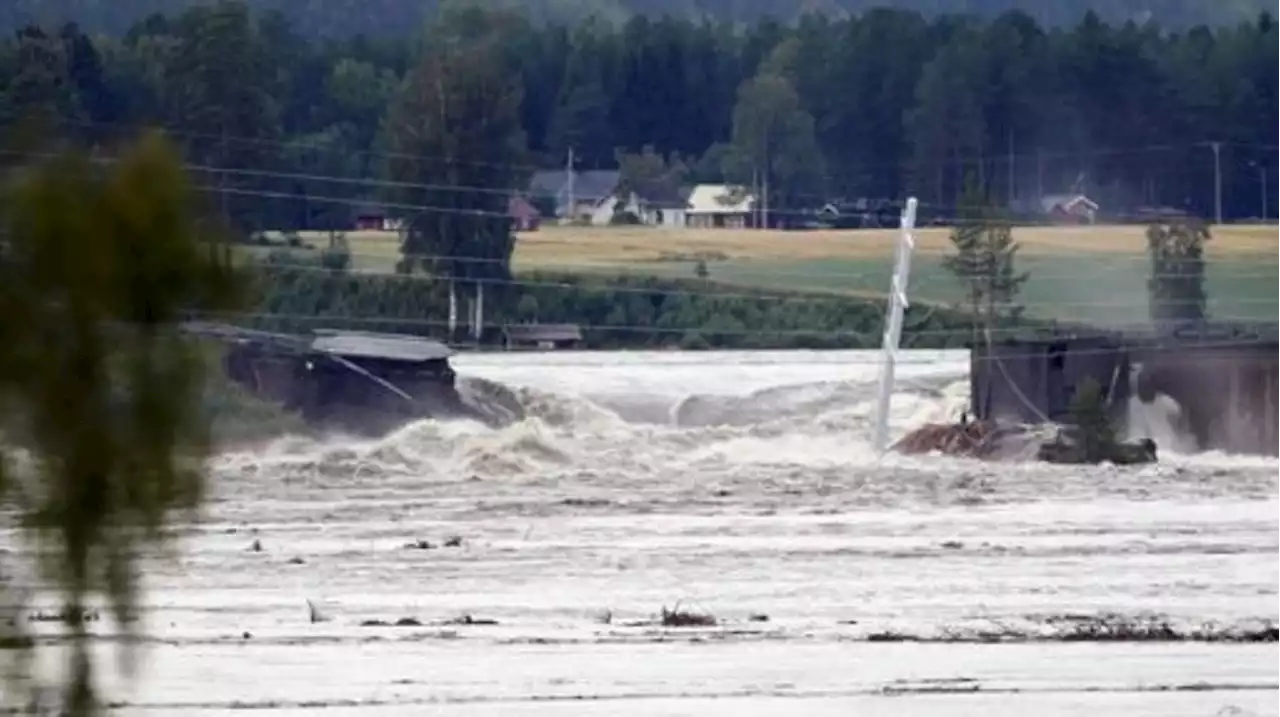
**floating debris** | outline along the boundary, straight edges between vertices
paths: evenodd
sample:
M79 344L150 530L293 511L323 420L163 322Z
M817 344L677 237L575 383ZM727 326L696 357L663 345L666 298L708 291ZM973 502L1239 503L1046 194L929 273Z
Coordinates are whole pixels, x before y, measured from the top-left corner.
M670 610L663 606L660 614L662 627L708 627L717 625L717 619L709 614L698 613L680 609L680 603L678 603Z

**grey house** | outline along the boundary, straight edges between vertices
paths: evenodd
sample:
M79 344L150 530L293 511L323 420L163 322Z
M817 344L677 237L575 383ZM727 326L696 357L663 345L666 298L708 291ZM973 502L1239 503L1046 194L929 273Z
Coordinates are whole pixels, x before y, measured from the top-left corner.
M531 179L528 191L529 199L536 205L553 204L557 219L589 223L595 225L608 224L613 214L615 195L621 174L615 170L592 170L575 172L572 184L572 206L570 206L570 188L569 173L565 170L537 171Z

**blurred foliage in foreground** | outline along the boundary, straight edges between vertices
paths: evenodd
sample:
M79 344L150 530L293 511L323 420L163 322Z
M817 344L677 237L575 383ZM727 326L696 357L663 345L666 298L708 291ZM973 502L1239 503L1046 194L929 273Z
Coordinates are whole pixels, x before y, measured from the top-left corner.
M92 665L84 616L90 599L104 596L121 630L132 631L139 593L138 558L141 547L165 544L174 513L195 510L203 496L205 460L211 445L208 413L201 408L207 362L198 348L177 333L175 321L192 310L229 310L238 305L239 285L225 251L198 219L194 197L178 155L165 139L149 134L103 163L80 151L20 148L37 161L7 168L0 196L0 405L4 431L0 451L0 498L20 524L25 549L35 556L41 583L59 591L68 634L68 661L60 679L64 714L96 714ZM3 692L13 698L35 687L32 641L16 634L5 641L18 659ZM10 605L26 597L0 582L0 596ZM128 648L121 655L126 670L132 666ZM22 620L10 619L15 630L22 631Z

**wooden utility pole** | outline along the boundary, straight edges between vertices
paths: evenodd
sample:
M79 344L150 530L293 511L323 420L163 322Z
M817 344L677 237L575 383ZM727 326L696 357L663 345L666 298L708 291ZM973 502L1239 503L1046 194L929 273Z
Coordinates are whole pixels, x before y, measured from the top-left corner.
M1214 141L1209 143L1214 155L1214 194L1215 216L1215 224L1219 225L1223 224L1222 205L1221 182L1221 166L1220 159L1222 142L1218 141Z

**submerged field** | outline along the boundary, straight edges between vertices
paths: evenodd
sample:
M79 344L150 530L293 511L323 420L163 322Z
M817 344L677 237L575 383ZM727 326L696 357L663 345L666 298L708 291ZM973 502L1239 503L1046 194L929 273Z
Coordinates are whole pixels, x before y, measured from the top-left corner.
M646 227L573 228L548 227L520 235L514 261L516 271L555 270L693 278L698 262L704 262L711 279L750 287L837 292L882 297L887 289L897 232L892 230L864 230L793 232L737 230L668 230ZM1021 269L1032 274L1020 297L1030 315L1120 325L1143 321L1147 317L1146 286L1149 270L1143 225L1078 227L1022 227L1015 230ZM1207 251L1210 313L1219 319L1275 321L1277 317L1277 228L1266 224L1216 227ZM948 304L961 300L961 288L941 265L950 248L947 228L920 229L912 269L911 296L918 301ZM358 271L391 271L399 257L398 237L394 232L355 232L348 234ZM324 246L322 237L304 238L315 246Z

